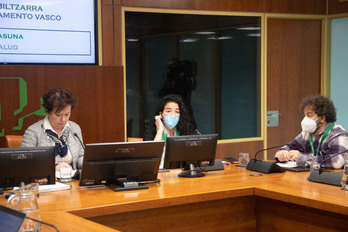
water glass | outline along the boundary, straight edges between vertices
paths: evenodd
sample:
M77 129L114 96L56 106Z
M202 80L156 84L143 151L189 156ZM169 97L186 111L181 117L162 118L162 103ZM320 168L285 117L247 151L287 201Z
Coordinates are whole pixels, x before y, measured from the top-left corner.
M71 174L72 170L71 167L61 167L60 170L60 182L70 182L71 180Z
M314 170L319 170L320 166L320 164L313 160L310 160L305 163L309 164L310 168L310 172L312 172Z
M343 169L343 173L342 177L341 184L343 188L343 190L344 190L348 191L348 153L345 153L344 156L345 163Z
M237 166L246 167L249 161L249 153L239 153L239 165Z

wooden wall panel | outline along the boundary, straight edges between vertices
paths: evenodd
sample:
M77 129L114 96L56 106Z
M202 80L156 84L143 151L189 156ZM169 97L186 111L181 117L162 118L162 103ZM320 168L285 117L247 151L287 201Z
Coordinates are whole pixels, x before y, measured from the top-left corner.
M114 22L113 24L114 17L113 6L111 5L101 5L101 27L101 32L102 40L101 38L102 52L102 56L101 65L106 66L110 66L114 65L114 35L113 30L114 32Z
M241 0L203 0L205 1L199 0L175 0L177 1L169 0L160 0L162 1L154 0L122 0L122 6L133 7L161 8L189 10L189 9L194 10L201 10L224 11L230 11L253 12L263 12L263 4L264 0L247 0L249 1Z
M0 77L20 77L24 79L27 84L27 88L28 104L23 111L14 116L12 112L19 107L19 91L18 80L0 79L0 93L1 110L0 131L4 128L6 134L23 134L26 128L35 122L45 117L32 115L24 119L22 130L14 131L13 127L18 125L18 119L28 115L40 109L40 99L45 91L55 87L61 87L70 89L79 101L78 106L72 111L71 120L79 124L82 130L83 138L85 143L98 142L124 141L124 133L123 72L122 67L75 66L58 66L23 65L19 66L13 65L0 66Z
M97 223L125 232L130 231L173 231L177 232L184 231L198 231L202 232L219 231L256 231L256 227L254 197L239 197L227 199L202 202L159 208L122 213L110 215L106 215L90 218L86 218ZM181 227L180 222L190 226Z
M328 0L328 14L335 14L348 13L348 1L332 0Z
M300 112L299 105L304 97L320 93L321 73L321 20L306 20L284 19L268 19L267 30L267 106L267 110L279 110L280 115L278 127L268 127L267 131L268 141L268 147L284 144L288 142L301 132L301 128L300 123L303 117L303 112ZM274 157L274 152L268 154L269 159Z
M112 5L114 0L101 0L101 5ZM119 1L121 0L117 0Z
M114 52L115 50L114 59L114 65L118 66L122 66L122 36L123 38L122 29L122 8L119 6L115 6L114 9Z
M239 158L239 153L243 152L244 153L249 153L249 159L253 158L255 154L258 150L263 149L263 141L258 141L254 142L248 142L228 143L224 143L218 144L216 154L216 158L221 159L225 157L233 157L237 159ZM258 156L259 159L263 159L263 155L261 152Z
M133 7L161 8L176 9L183 9L201 10L224 11L247 12L255 12L278 13L303 14L326 14L326 0L308 0L304 1L302 0L250 0L246 1L244 0L221 0L217 1L213 0L207 0L203 1L199 0L179 0L175 1L169 0L164 0L160 1L154 0L122 0L122 6Z
M0 147L5 147L6 143L3 135L8 134L10 130L12 134L21 134L20 131L13 131L13 127L18 127L18 120L15 113L20 107L19 86L19 79L6 79L9 77L17 77L15 76L4 76L0 75L0 135L1 133L0 140ZM37 121L38 117L34 115L30 118ZM39 103L35 106L39 109L41 105ZM31 95L28 95L28 98L31 98Z
M294 231L297 227L301 232L324 231L347 231L347 224L348 216L329 212L308 207L301 206L266 198L256 197L255 206L257 231L261 232L276 231Z
M326 13L326 1L328 0L265 0L265 13L280 13L301 14L310 14L325 15Z
M114 4L114 6L121 6L121 1L123 0L113 0Z

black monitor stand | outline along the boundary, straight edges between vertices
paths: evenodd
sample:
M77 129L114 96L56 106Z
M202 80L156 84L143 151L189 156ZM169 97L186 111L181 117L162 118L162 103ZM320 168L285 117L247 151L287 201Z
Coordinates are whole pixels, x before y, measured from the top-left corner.
M190 164L190 170L184 171L178 174L179 177L189 177L187 178L201 177L205 176L205 174L199 171L196 171L194 165L192 164Z
M113 190L117 192L120 191L136 190L143 189L148 189L149 187L145 185L135 181L127 179L128 178L118 178L116 183L114 184L109 184L108 187Z

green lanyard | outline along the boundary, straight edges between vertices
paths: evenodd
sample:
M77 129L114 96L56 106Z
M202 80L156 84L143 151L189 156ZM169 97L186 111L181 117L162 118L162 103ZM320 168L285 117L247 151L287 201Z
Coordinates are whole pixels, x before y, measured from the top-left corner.
M167 136L165 132L163 132L162 137L165 142L165 147L166 145ZM176 129L175 134L175 136L178 136L178 132Z
M319 152L322 142L324 141L328 134L334 126L336 124L332 123L325 131L322 137L318 146L317 153L315 153L314 148L313 140L312 139L312 135L310 135L310 144L313 155L314 156L316 156Z

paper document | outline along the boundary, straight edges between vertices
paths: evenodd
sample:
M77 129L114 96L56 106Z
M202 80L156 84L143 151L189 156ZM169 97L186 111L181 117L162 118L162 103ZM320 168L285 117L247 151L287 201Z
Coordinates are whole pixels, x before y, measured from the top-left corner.
M39 193L50 192L54 191L67 190L71 189L71 185L58 182L54 183L56 184L44 185L39 185Z
M58 182L54 183L56 184L40 185L39 186L39 193L50 192L54 191L67 190L71 189L71 185ZM14 187L14 191L15 190L19 189L19 187Z
M297 167L296 162L294 161L288 161L284 163L276 163L277 165L281 167L288 168Z

